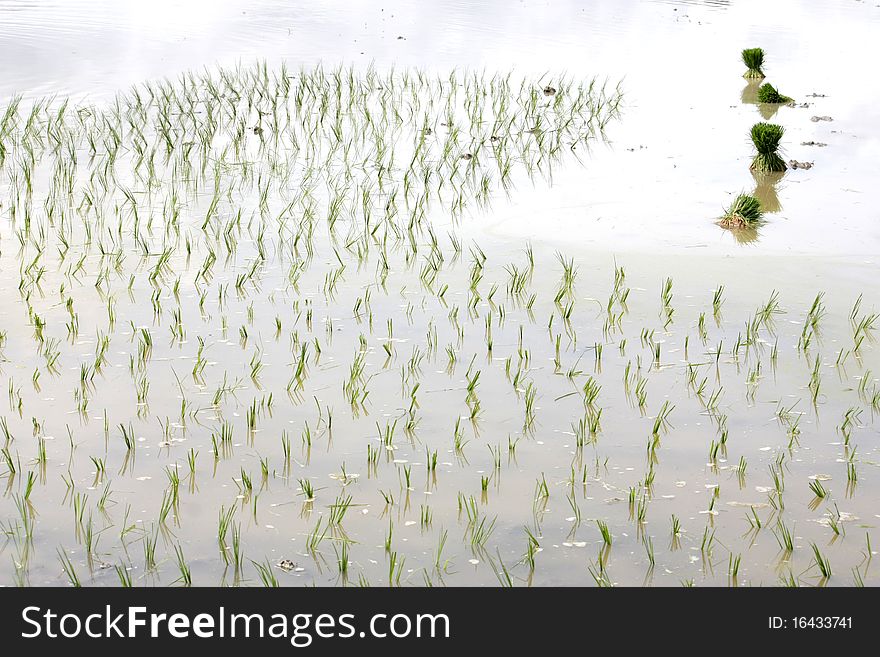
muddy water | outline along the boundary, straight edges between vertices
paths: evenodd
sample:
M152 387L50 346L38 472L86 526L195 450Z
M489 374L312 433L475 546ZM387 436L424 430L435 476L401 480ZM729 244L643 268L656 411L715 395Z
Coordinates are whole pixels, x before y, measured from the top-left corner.
M878 448L872 396L880 363L872 337L837 367L838 353L854 349L850 310L862 293L861 315L879 307L877 201L877 96L854 62L875 60L879 10L868 3L620 2L564 7L527 2L508 9L488 3L290 5L286 3L107 4L1 4L2 96L63 94L101 104L132 84L209 66L263 58L307 65L317 62L417 66L440 72L467 67L528 72L622 77L627 106L603 143L555 168L551 179L518 179L516 188L454 226L435 216L437 226L476 241L488 256L486 280L505 290L507 264L524 262L523 246L530 240L536 259L532 313L506 299L503 323L496 302L480 301L476 318L467 316L468 251L444 273L451 294L445 303L419 285L418 270L395 257L386 292L373 294L374 326L353 317L351 309L375 276L351 263L344 285L333 300L319 292L335 256L323 247L297 294L288 287L283 259L268 261L257 289L219 304L215 290L247 269L252 243L219 271L206 312L199 308L198 290L184 285L179 304L188 321L185 341L157 340L151 359L149 409L140 416L128 359L137 352L136 328L156 326L145 281L118 297L111 356L85 417L75 412L72 391L104 325L105 300L87 284L76 289L82 338L64 349L64 371L31 384L31 374L46 361L32 349L33 327L19 296L15 234L4 225L0 294L5 332L2 372L25 401L20 414L11 396L7 418L22 465L1 503L6 540L0 560L1 583L57 584L65 581L55 550L66 549L85 583L116 584L113 564L126 564L138 585L172 583L178 578L173 547L183 546L196 584L260 582L250 561L295 561L292 573L274 569L282 584L389 583L388 527L402 583L497 584L501 560L517 583L594 585L604 559L608 581L617 584L731 584L730 559L742 558L736 584L823 583L812 563L814 542L834 565L830 584L879 581L866 555L866 532L875 540ZM733 194L754 189L747 131L763 110L750 103L737 52L754 44L766 49L768 79L807 108L780 107L772 118L786 127L786 155L816 164L758 192L780 207L746 245L712 222ZM321 339L324 349L304 390L289 399L291 307L297 302L314 304L314 326L303 333ZM379 433L407 410L409 388L400 378L415 349L427 354L420 367L419 424L413 438L398 434L375 467L367 465L366 445L380 449ZM216 544L219 506L237 507L246 559L242 574L223 564ZM372 384L367 412L352 413L340 391L363 334ZM553 300L561 273L556 250L576 259L578 304L571 325L564 328ZM601 429L580 448L572 427L586 412L579 393L590 376L600 385ZM512 385L504 364L522 359L521 342L529 351L528 377L537 392L535 425L524 429L525 384ZM156 518L171 466L182 472L180 522L158 529ZM616 265L626 269L628 311L611 334L602 329ZM732 351L755 310L776 292L781 309L752 346ZM22 496L28 470L36 475L34 542L21 540L14 495ZM90 564L74 521L74 494L86 495L99 539ZM342 494L353 498L345 520L311 553L308 536ZM39 312L61 340L67 316L49 269ZM797 347L806 314L819 291L827 309L809 355ZM475 547L466 509L470 497L494 530L483 548ZM224 419L235 427L231 453L216 461L210 440ZM197 335L208 343L207 384L186 377L193 365ZM248 407L272 393L276 399L251 435L243 426ZM627 363L648 382L644 409L623 383ZM785 477L784 509L773 508L771 471L782 454ZM479 369L480 421L468 420L467 380ZM117 425L132 423L138 437L137 457L127 461ZM660 295L664 279L673 279L674 320L664 326ZM158 568L144 568L143 538L158 531ZM653 422L665 401L674 408L649 458ZM534 572L519 562L527 547L525 525L540 541ZM226 374L235 389L218 410L210 400ZM807 383L818 354L822 384L815 406ZM631 488L650 503L643 523L627 500ZM339 574L339 551L345 537L352 539L348 577ZM779 518L794 535L794 553L779 550ZM724 449L710 457L722 415L728 431ZM184 395L200 410L186 423L177 418ZM604 552L595 520L607 521L614 543ZM308 478L318 490L314 503L304 503L299 478ZM720 283L726 300L716 323L710 301ZM178 254L171 267L188 279L196 268ZM257 381L248 376L256 350L267 364ZM831 493L817 503L808 483L817 477ZM688 381L688 362L707 386L699 396ZM392 358L384 349L387 319L395 319ZM95 506L108 480L114 493L104 512ZM253 477L257 494L241 493L241 471ZM188 450L198 453L196 476L185 477ZM454 450L454 424L460 416L465 446ZM798 431L777 417L779 409L792 408ZM106 459L108 474L98 477L89 456ZM847 485L847 461L855 459L859 482ZM39 467L37 434L46 441L47 465ZM833 57L821 59L815 43L835 44ZM279 440L286 431L293 448L289 466ZM839 429L852 408L861 411L851 429ZM427 472L426 451L439 453L436 472ZM461 305L462 338L448 313ZM459 362L450 368L444 348L455 344ZM562 367L554 365L555 336L561 336ZM496 322L489 354L484 321ZM651 569L644 539L652 540L656 565ZM274 336L275 316L286 319L282 336ZM672 515L681 521L681 534L671 536ZM746 517L754 509L763 526L755 528ZM306 426L315 436L310 450L303 441ZM742 456L748 463L742 478L734 470ZM449 538L435 568L443 530ZM706 313L705 341L696 327ZM437 351L425 338L437 329ZM546 480L549 496L535 492Z

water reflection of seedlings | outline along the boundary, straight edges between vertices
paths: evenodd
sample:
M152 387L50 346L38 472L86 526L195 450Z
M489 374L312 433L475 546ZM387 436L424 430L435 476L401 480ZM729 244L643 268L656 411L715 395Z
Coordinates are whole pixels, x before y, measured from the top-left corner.
M766 214L779 212L782 208L778 193L778 184L782 179L785 173L779 172L760 173L752 170L752 173L756 186L752 195L759 200L762 211Z
M760 103L760 101L757 105L758 112L764 121L769 121L775 117L782 105L778 104Z
M758 104L758 90L760 86L760 80L756 79L748 79L746 84L741 91L741 102L744 104Z

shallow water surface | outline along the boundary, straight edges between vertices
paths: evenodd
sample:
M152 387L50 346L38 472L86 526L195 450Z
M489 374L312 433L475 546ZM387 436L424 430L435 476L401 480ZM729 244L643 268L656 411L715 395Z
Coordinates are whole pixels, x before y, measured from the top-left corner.
M0 2L0 61L7 62L0 84L0 98L17 92L32 96L56 94L102 100L145 79L172 77L189 70L266 58L269 62L375 64L381 68L414 66L441 73L456 67L507 73L511 68L551 79L561 73L621 79L628 94L624 122L608 135L614 147L595 146L588 167L569 167L555 172L553 183L523 190L480 222L483 229L505 236L544 238L551 233L586 245L617 250L686 252L696 248L731 255L765 253L876 254L880 249L876 208L880 203L874 180L880 171L880 140L873 129L880 121L880 92L865 80L865 63L880 59L880 46L874 36L880 27L880 9L872 3L845 0L820 2L737 0L729 2L626 1L578 3L445 1L432 3L325 2L321 3L237 2L115 2L101 1L51 3ZM760 187L749 173L748 127L773 111L743 101L749 94L738 52L756 44L766 49L768 81L807 108L778 107L772 118L788 130L783 145L787 158L816 163L813 169L790 171L778 185ZM773 197L780 207L760 233L758 244L743 245L711 222L737 193L755 191ZM542 215L541 234L535 234L533 217ZM802 146L803 141L825 143L826 147ZM813 122L814 116L829 116L834 120Z
M589 585L877 584L872 558L878 512L878 284L877 91L852 62L871 58L880 10L868 3L630 2L598 3L320 3L0 3L0 60L13 63L0 82L0 111L7 113L0 139L0 375L9 393L2 417L0 584L165 584ZM748 128L766 118L786 126L786 155L816 164L771 182L752 179ZM767 50L767 79L807 107L762 108L753 103L737 53L756 44ZM713 223L733 195L754 190L776 209L747 241ZM834 43L831 59L814 45Z

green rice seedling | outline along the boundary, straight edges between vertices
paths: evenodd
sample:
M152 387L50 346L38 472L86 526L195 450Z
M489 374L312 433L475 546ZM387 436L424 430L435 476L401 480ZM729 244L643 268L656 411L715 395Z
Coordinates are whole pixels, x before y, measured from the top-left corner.
M420 505L420 527L424 530L430 528L432 521L433 517L433 513L430 507L426 505Z
M249 473L242 468L240 468L240 479L233 479L240 491L248 498L253 492L253 484Z
M470 537L471 545L476 548L483 548L492 534L494 530L496 520L494 518L489 522L485 516L470 524Z
M862 411L859 407L850 407L845 413L843 422L838 426L838 430L844 438L844 444L849 446L853 428L861 426L860 418Z
M603 588L609 588L613 586L606 569L607 561L607 547L600 550L597 557L596 567L590 566L588 571L598 587Z
M514 584L511 573L504 563L500 555L500 551L496 549L496 553L500 567L500 572L496 570L495 573L500 583L503 588L512 588Z
M128 452L131 453L135 451L137 443L137 441L132 427L130 423L127 428L124 424L120 424L119 427L122 433L122 438Z
M81 583L71 560L66 552L63 548L58 548L57 553L61 562L62 568L64 573L67 578L70 585L77 588L81 587Z
M575 527L581 523L581 511L574 494L573 489L567 497L567 500L574 514L573 516Z
M597 520L596 522L604 543L605 545L610 547L612 544L612 536L610 530L605 522L601 520Z
M235 523L232 528L232 561L236 574L241 572L244 557L241 544L241 528L240 523Z
M724 300L724 285L719 285L713 292L712 307L713 305L713 314L717 320L720 316L721 312L721 308ZM739 195L731 208L736 205L736 202L744 195ZM726 210L725 215L728 214Z
M843 535L845 533L840 514L839 510L835 508L835 515L828 514L828 525L832 530L835 535L835 537Z
M734 200L724 211L720 224L724 228L733 228L754 227L761 222L763 215L761 208L760 201L756 198L747 194L741 193ZM717 307L713 298L713 308ZM717 317L718 312L716 308L715 312Z
M405 563L405 557L399 557L396 551L389 552L389 569L388 584L390 587L399 586Z
M771 83L763 83L758 89L758 93L757 98L760 103L773 104L783 104L792 103L793 99L778 92L778 91Z
M159 516L158 518L160 526L166 526L168 520L172 515L177 516L173 513L176 508L177 499L174 492L171 490L165 490L160 505Z
M231 526L236 511L236 507L232 506L228 509L221 505L218 518L218 544L220 548L221 555L226 562L226 550L227 546L226 539L229 530Z
M350 564L349 543L347 540L343 540L339 549L337 551L334 545L337 557L337 565L338 571L343 582L347 581L349 565Z
M815 543L811 543L811 547L814 555L814 564L819 570L822 576L823 580L829 579L832 575L832 571L830 562L827 558L823 556L819 548Z
M336 498L335 503L329 506L330 511L328 521L329 525L334 526L340 526L347 512L351 505L352 497L349 495L342 494Z
M118 578L120 582L120 587L125 588L133 588L133 582L130 570L130 567L128 567L123 564L116 564L114 567Z
M649 567L653 569L655 565L655 558L653 541L651 537L644 537L643 544L645 548L649 563Z
M734 584L736 583L741 562L741 555L737 555L734 557L732 553L729 557L728 571L728 575L730 579Z
M776 124L765 123L761 122L753 125L750 132L752 141L757 153L752 160L751 169L758 173L783 172L788 167L778 153L780 142L784 134L784 128Z
M786 553L790 553L794 551L794 542L792 534L781 518L780 518L777 524L776 532L774 530L774 535L781 549Z
M306 541L306 545L309 553L314 555L317 551L321 543L327 535L327 528L323 528L323 518L319 517L315 527L307 536Z
M110 490L111 483L107 482L105 486L97 504L98 510L102 512L106 511L107 502L111 501L111 488Z
M545 477L542 473L541 479L537 482L536 486L536 490L535 499L546 499L550 497L549 488Z
M8 447L5 447L0 450L0 455L2 455L3 461L7 470L7 475L11 476L15 475L17 471L16 462L9 450Z
M851 461L847 461L847 479L848 483L852 485L858 482L858 474L855 462Z
M816 497L820 499L823 499L827 496L828 492L823 485L821 481L817 480L810 480L809 487Z
M312 484L309 479L299 479L300 490L301 494L305 497L306 501L313 501L315 497L316 490Z
M445 566L448 562L443 562L442 556L448 537L448 531L444 529L441 529L436 550L435 549L434 568L438 571L445 570Z
M671 278L666 278L663 283L663 286L661 290L661 299L664 315L666 320L664 326L666 330L671 323L674 310L672 306L673 294L673 282Z
M857 588L864 588L865 584L862 573L859 571L858 566L852 569L854 581L853 586Z
M663 404L655 419L652 430L652 436L659 436L661 430L669 425L668 419L672 412L675 408L675 406L670 404L667 399Z
M721 444L713 440L710 441L709 458L709 462L713 467L717 466L718 456L719 452L721 448Z
M755 507L751 505L750 510L750 516L748 513L746 516L747 520L752 528L755 529L760 530L763 525L761 520L756 511Z
M715 530L709 531L709 527L705 527L704 530L701 542L701 549L700 547L702 553L711 557L713 547L715 539Z
M198 452L192 447L187 454L187 463L189 472L189 476L192 478L195 477L198 457Z
M175 545L175 553L178 569L180 573L180 577L176 581L181 583L184 587L190 587L192 584L192 578L190 569L186 561L181 545L179 543Z
M743 77L750 79L760 79L765 77L763 70L764 52L762 48L748 48L743 50L741 54L742 60L747 68L747 70Z
M270 563L266 560L263 564L252 560L251 562L256 569L263 586L267 588L278 588L280 585Z
M536 556L541 549L539 541L532 531L527 527L524 528L527 536L527 547L526 552L520 562L527 565L532 573L535 569L536 561Z
M384 544L385 550L386 553L390 553L392 545L393 539L393 529L394 527L392 519L389 519L389 525Z

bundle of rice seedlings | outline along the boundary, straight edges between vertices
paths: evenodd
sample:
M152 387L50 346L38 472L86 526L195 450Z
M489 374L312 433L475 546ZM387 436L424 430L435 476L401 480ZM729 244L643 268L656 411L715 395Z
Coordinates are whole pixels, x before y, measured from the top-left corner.
M741 192L735 199L732 204L725 209L724 214L720 222L723 227L730 228L754 227L759 223L763 216L760 201L755 197Z
M758 79L765 77L762 68L764 56L764 51L760 48L747 48L742 51L742 59L748 70L744 75L745 78Z
M757 99L760 103L777 104L781 104L793 102L793 99L780 93L771 83L763 83L758 89Z
M779 144L784 133L783 127L775 124L761 122L754 125L751 129L751 138L757 151L751 165L752 170L761 173L786 171L787 166L778 153Z

